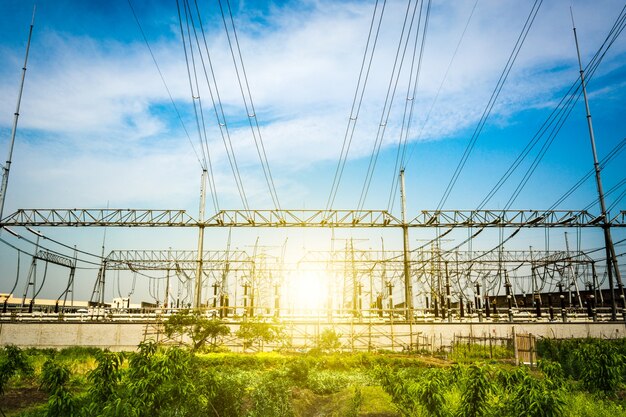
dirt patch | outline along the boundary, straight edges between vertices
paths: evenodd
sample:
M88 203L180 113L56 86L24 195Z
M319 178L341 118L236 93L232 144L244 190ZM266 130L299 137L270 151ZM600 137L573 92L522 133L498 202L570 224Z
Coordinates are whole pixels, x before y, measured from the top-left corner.
M13 388L6 391L4 395L0 396L0 407L5 413L14 411L27 409L40 404L46 403L48 398L48 394L35 387L25 387L23 388Z

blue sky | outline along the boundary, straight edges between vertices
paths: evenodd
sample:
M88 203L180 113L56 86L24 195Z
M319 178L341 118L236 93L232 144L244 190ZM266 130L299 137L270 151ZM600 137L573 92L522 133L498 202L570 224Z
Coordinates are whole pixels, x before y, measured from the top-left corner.
M126 0L95 2L39 1L5 211L6 215L19 208L106 207L181 208L197 214L200 166L177 118ZM373 1L232 1L233 13L257 116L282 208L325 208L343 141L374 7ZM436 207L494 89L533 2L479 0L445 81L444 76L475 1L433 1L409 138L406 178L409 213ZM583 64L588 62L601 44L623 5L618 1L550 1L543 4L508 79L444 208L474 209L533 136L578 75L569 9L572 5L579 33ZM382 111L406 6L404 1L388 1L382 22L380 37L335 208L353 208L357 206ZM217 3L201 1L200 6L216 76L250 208L272 208L236 81ZM512 208L539 209L548 207L593 166L583 105L578 103ZM194 145L198 147L175 1L131 1ZM626 136L623 123L626 105L626 38L622 34L612 46L588 87L599 155L603 157ZM4 0L0 7L0 152L6 152L32 8L31 2ZM409 74L405 64L364 208L387 210ZM206 89L201 91L205 105L208 136L220 209L242 208ZM111 231L110 245L194 248L193 237L181 231L158 234L161 238L123 236L122 231ZM485 208L502 209L536 154L536 149ZM558 208L580 210L596 198L595 185L590 180ZM608 165L602 175L607 191L624 179L625 152ZM70 244L85 244L89 250L99 251L93 232L49 231ZM268 244L279 244L289 232L262 235ZM256 231L241 231L240 246L252 245ZM606 197L611 206L625 186ZM222 247L223 233L219 232L213 246ZM2 257L13 258L13 252L1 247ZM625 208L624 201L616 203L615 211Z

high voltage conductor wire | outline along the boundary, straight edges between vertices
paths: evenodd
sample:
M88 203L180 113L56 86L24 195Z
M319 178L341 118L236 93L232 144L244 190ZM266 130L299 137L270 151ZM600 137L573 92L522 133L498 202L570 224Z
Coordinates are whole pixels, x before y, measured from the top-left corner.
M392 174L392 181L388 203L388 210L390 213L393 209L393 205L398 188L399 176L397 173L405 168L406 150L414 112L417 91L419 83L427 31L431 5L431 0L429 0L423 26L423 31L414 82L410 82L414 72L416 53L420 31L420 24L422 20L422 15L424 4L423 0L418 19L418 27L416 31L416 35L410 71L409 70L410 77L407 86L406 98L401 126L400 136L396 153L396 158Z
M198 18L198 23L201 33L211 76L214 88L210 81L201 47L193 17L191 19L194 35L205 78L211 99L216 119L230 166L244 209L249 212L249 206L242 179L240 173L231 139L230 133L226 119L212 62L208 48L208 46L199 8L195 1L195 7ZM189 12L191 15L191 9L188 4L188 0L185 0L186 7L189 7ZM215 94L212 90L215 89Z
M462 171L476 143L502 89L521 49L530 30L541 6L543 0L535 0L535 1L527 18L504 68L487 104L467 146L452 176L436 209L439 210L444 206Z
M202 140L202 136L200 132L200 128L198 122L198 117L197 110L195 102L195 97L189 63L189 58L188 54L183 26L183 22L181 13L180 8L179 1L177 0L177 7L179 22L180 32L182 40L184 54L186 63L186 67L191 95L192 95L192 100L198 133L202 155L202 161L201 165L204 170L208 169L207 168L207 160L206 151Z
M331 210L335 200L348 156L361 107L370 72L374 54L377 44L383 17L385 12L386 0L383 0L383 2L374 34L374 29L378 8L379 1L376 0L363 57L348 121L338 162L326 206L326 211ZM372 41L372 34L374 36Z
M169 88L167 84L148 41L142 26L131 2L131 0L128 0L128 3L142 36L151 56L165 89L166 89L169 98L173 108L189 142L195 155L197 160L201 167L203 167L200 158L192 141L189 133L183 121L180 113L176 105Z
M603 194L607 196L613 193L623 186L626 182L626 178L623 179ZM617 198L611 205L611 206L607 208L607 211L610 211L619 203L626 193L626 189L624 189ZM588 210L595 205L599 203L598 198L595 198L592 202L587 205L583 210Z
M616 199L612 205L608 207L608 211L610 211L614 209L621 201L626 195L626 188L625 188Z
M240 90L246 111L248 120L257 152L271 197L275 206L279 211L281 209L273 178L271 172L256 112L253 101L247 76L233 17L229 1L230 0L226 0L233 36L237 50L237 57L235 55L231 38L221 0L218 0L223 23L229 46ZM241 75L237 63L238 58L241 68ZM245 83L245 93L243 85Z
M452 56L440 83L438 89L421 126L415 142L418 142L421 138L425 128L430 118L430 116L437 102L442 89L454 61L459 50L479 0L476 0L469 15L464 28L458 41ZM404 157L408 143L405 136L405 143L403 153L403 158L401 164L402 168L406 168L414 153L415 147L412 147L406 158ZM390 196L389 211L391 211L397 190L397 182L392 187L393 196Z
M576 90L579 91L574 100L574 95L572 95L572 103L560 124L553 128L553 133L544 145L539 153L535 158L532 165L527 170L522 180L508 201L506 207L508 209L519 195L543 158L548 149L558 134L565 121L573 109L575 104L579 99L582 93L582 89L579 85ZM622 10L615 23L602 45L600 50L594 55L593 65L587 65L591 67L590 74L592 77L595 72L602 61L608 50L626 27L626 18L626 5ZM608 38L613 38L607 43ZM602 51L602 49L606 44L606 48Z
M214 177L206 135L206 130L202 108L198 82L193 51L193 45L191 41L191 35L189 25L189 16L186 6L184 11L187 25L187 32L189 36L189 52L188 54L183 25L183 21L180 9L179 0L176 0L179 22L179 26L182 39L190 90L192 96L192 100L194 112L199 139L201 143L204 162L203 169L209 172L209 186L211 190L212 201L216 212L218 212L219 208ZM191 69L189 59L190 55L192 63ZM194 80L195 79L196 88L194 91ZM194 76L192 79L192 68Z
M564 201L574 192L586 181L591 178L596 169L592 168L576 183L557 200L548 210L552 210ZM626 144L626 138L624 138L615 148L600 161L600 168L601 170L621 152Z
M58 245L76 252L96 258L101 261L107 260L107 258L102 256L78 249L46 236L41 233L30 228L26 227L27 230L45 240L48 240ZM74 259L78 262L85 263L96 266L101 266L101 263L86 260L83 258L74 257L72 258L69 256L60 252L53 250L39 244L38 246L40 249L62 257ZM17 238L33 245L36 245L36 242L24 237L10 229L6 227L1 227L6 231ZM10 247L31 257L36 257L36 256L17 247L0 237L0 241ZM125 263L131 268L139 268L142 266L129 262ZM161 279L164 277L156 277L141 273L139 274L154 279ZM97 268L78 267L77 265L76 269L85 270L92 270Z
M486 204L502 186L519 166L524 158L526 157L552 124L557 123L552 129L552 134L547 137L542 148L543 149L535 159L535 167L542 158L554 139L554 135L558 134L562 125L569 115L574 105L582 94L580 84L577 78L573 83L557 105L521 153L479 205L479 209L485 206ZM609 33L585 70L587 74L586 80L587 84L593 77L598 66L608 50L623 29L625 6L620 13ZM524 184L518 185L519 193L525 184L524 180L535 171L531 166L522 180ZM517 197L515 192L509 201L512 202ZM591 175L595 172L591 169Z
M357 207L357 210L361 210L365 203L377 161L391 111L405 58L410 36L414 23L418 2L415 2L412 13L410 13L411 0L409 0L407 4L405 15L392 70L380 119L374 144L370 158L366 175ZM406 26L410 15L410 21L409 26L405 36Z
M13 294L18 285L20 272L20 263L21 259L20 256L22 252L19 248L12 247L17 250L17 265L16 278L14 284L12 288L8 293L9 295Z
M0 242L5 244L16 250L20 250L24 253L32 257L37 257L37 254L32 254L21 249L20 249L7 241L1 238L0 237ZM64 254L59 252L45 247L41 245L37 246L42 250L61 257L66 258L70 258ZM99 266L101 264L94 262L90 261L79 258L75 258L83 263ZM36 245L36 243L24 237L20 237L19 235L15 235L20 239L25 241L33 245ZM15 233L8 229L4 228L11 233Z

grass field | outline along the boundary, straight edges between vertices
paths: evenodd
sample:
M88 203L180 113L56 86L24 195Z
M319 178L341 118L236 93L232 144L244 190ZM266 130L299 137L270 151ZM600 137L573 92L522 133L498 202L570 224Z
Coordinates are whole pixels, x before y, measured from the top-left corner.
M182 348L160 347L151 343L141 344L137 352L115 353L93 349L73 348L60 351L46 350L22 350L9 346L0 351L0 408L5 416L146 416L293 417L352 416L389 417L416 416L625 416L626 340L584 340L540 341L538 348L541 360L537 368L515 367L511 358L487 359L475 349L469 350L460 347L444 358L425 354L371 353L367 354L274 352L257 354L209 353Z

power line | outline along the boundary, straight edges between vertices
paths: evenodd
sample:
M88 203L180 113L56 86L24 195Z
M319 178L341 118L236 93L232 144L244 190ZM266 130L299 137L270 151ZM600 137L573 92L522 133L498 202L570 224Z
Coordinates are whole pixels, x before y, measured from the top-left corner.
M388 204L388 211L392 213L399 182L399 178L398 171L406 169L406 153L408 142L409 132L410 132L414 113L417 90L419 83L423 56L425 48L425 44L431 5L431 0L429 0L424 21L422 38L414 83L411 91L411 78L407 86L407 98L405 103L400 135L396 155ZM417 42L419 35L419 24L421 18L424 2L422 2L422 6L418 20L418 30L417 28L412 62L410 72L412 78L414 70Z
M550 114L530 140L520 154L477 207L481 210L501 188L537 144L542 137L547 134L547 136L538 155L533 164L527 171L517 188L509 200L511 204L519 194L530 176L560 130L561 127L571 112L573 107L578 100L581 94L581 88L577 78L570 87ZM591 80L598 66L608 50L624 28L619 29L624 20L624 8L623 8L609 33L586 68L587 76L587 83ZM558 204L562 201L560 201L554 204ZM589 175L593 175L593 171ZM550 130L549 134L546 133Z
M179 0L176 0L179 22L179 26L182 39L190 90L192 97L192 101L199 139L201 143L204 163L203 170L209 172L209 184L211 191L212 201L216 212L219 211L219 207L214 180L213 170L207 145L205 150L205 144L207 144L205 128L197 77L193 52L193 45L191 41L191 34L189 26L189 20L188 5L184 3L184 10L188 36L189 40L189 54L187 50L187 44L183 27L183 21L181 13ZM196 89L194 90L194 80L195 78ZM192 62L190 67L190 56ZM192 68L194 76L192 78ZM197 90L197 96L195 93Z
M552 210L564 201L574 192L586 181L591 178L594 174L595 170L592 168L576 183L558 199L555 203L550 206L548 210ZM605 156L600 162L600 170L611 161L623 150L626 143L626 138L624 138L616 147L612 149L610 153Z
M582 89L577 80L575 82L576 86L576 90L570 97L568 101L568 106L561 114L560 119L554 127L531 165L527 170L520 182L506 204L505 209L510 208L515 200L517 198L543 158L571 112L582 94ZM594 74L609 49L617 38L626 27L626 5L619 16L599 50L596 53L592 61L587 67L590 67L587 83Z
M377 161L389 118L395 95L405 58L410 36L412 30L418 3L416 1L412 14L410 11L411 1L408 1L401 32L389 82L376 136L373 147L359 201L356 209L361 210L365 203ZM406 26L410 15L410 21L409 26L405 36Z
M273 178L271 172L258 120L251 93L239 42L230 4L228 0L226 2L234 39L237 51L237 58L233 49L231 38L221 0L218 0L223 23L235 69L240 90L257 152L268 188L274 205L280 211L280 205ZM241 76L237 62L238 57L241 68ZM244 88L243 84L245 84L245 93Z
M208 46L199 8L195 0L195 7L205 51L213 84L210 81L195 24L193 18L191 20L199 56L217 122L229 163L244 209L249 211L249 206L242 179L240 173L235 154L219 91ZM187 0L187 7L189 7Z
M536 17L543 0L535 0L535 1L514 46L505 66L487 104L464 152L448 184L440 201L437 206L438 211L444 206L466 163L481 133L513 66Z
M437 102L442 89L444 85L457 54L459 50L476 8L479 0L476 0L469 15L464 28L458 41L452 56L449 62L443 77L438 87L438 89L422 124L418 135L416 141L419 141L428 122L431 114ZM412 147L411 151L405 161L403 166L407 166L416 148Z
M171 103L173 108L189 142L195 155L198 162L202 168L204 168L186 127L183 121L180 113L176 105L169 88L167 84L148 41L142 26L131 2L131 0L128 0L128 3L145 43L147 47L164 86L166 90Z
M377 44L386 4L386 0L384 0L381 9L376 26L373 41L372 40L379 2L376 0L363 57L348 121L338 162L326 206L326 211L331 210L335 200L344 170L348 155L354 135L355 130L370 72L373 59ZM370 50L370 42L372 46Z

